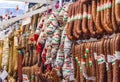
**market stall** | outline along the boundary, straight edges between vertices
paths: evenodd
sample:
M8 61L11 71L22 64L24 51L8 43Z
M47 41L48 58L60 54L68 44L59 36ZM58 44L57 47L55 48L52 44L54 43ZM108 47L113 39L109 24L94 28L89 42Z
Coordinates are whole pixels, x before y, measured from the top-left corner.
M119 48L120 40L120 28L119 30L120 24L120 0L75 0L71 1L63 0L52 2L55 4L47 3L39 3L24 14L21 15L2 22L0 22L1 27L0 34L1 34L0 39L0 80L7 82L120 82L120 77L119 79L120 71L120 46Z

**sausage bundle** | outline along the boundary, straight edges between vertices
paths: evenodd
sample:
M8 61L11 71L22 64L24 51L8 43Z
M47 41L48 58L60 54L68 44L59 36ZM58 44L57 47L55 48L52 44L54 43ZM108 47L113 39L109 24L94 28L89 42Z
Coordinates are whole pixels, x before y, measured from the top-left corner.
M115 35L113 38L104 38L98 41L90 42L86 42L78 44L75 44L73 49L74 53L73 51L73 56L74 56L76 60L74 64L76 65L74 65L76 69L75 74L76 82L120 82L119 76L120 72L119 66L120 64L120 56L119 58L120 52L120 46L119 48L120 40L120 34Z
M67 25L67 35L69 39L73 41L78 40L83 40L91 38L89 37L96 38L101 38L105 35L111 35L115 33L118 33L119 32L120 22L120 18L119 14L120 8L119 9L120 5L120 0L79 0L69 6L69 11L68 9L69 15L69 19Z

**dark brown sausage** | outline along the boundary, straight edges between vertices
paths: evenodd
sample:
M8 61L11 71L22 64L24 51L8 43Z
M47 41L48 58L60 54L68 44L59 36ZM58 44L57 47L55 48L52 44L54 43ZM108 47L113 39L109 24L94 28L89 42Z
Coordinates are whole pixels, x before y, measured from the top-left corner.
M114 0L116 1L115 4L115 14L118 25L120 25L120 1L119 0ZM118 1L119 3L116 2Z
M115 15L115 0L112 0L112 21L113 29L115 33L119 32L118 24L117 23Z

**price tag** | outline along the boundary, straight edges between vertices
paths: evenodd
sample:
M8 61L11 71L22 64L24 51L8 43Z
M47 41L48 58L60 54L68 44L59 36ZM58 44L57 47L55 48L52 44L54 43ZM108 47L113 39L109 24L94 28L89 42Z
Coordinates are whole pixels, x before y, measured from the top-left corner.
M5 70L0 74L0 78L3 80L8 76L8 72Z
M23 82L29 82L28 77L26 74L21 75L23 76Z
M112 62L113 56L111 55L107 55L107 62L110 63Z
M105 58L103 54L102 54L98 56L97 57L98 64L101 64L105 62Z
M94 59L97 60L97 53L94 53Z
M114 65L116 61L116 59L115 54L112 59L112 65Z
M75 80L74 75L71 75L70 77L70 81L74 81Z
M120 0L115 0L116 5L117 4L120 4Z
M118 51L116 51L115 54L116 59L119 60L120 60L120 52Z

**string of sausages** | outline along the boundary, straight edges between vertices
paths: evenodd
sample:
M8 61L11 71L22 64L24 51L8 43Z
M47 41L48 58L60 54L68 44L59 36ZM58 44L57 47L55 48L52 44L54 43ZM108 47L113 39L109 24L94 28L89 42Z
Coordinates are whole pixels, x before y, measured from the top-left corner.
M79 0L69 6L68 15L69 15L67 25L67 35L70 40L73 41L81 39L81 40L93 38L101 38L105 35L112 35L112 34L120 32L119 28L120 26L120 14L119 16L120 8L120 0Z
M118 35L114 35L116 36L112 38L104 38L100 40L92 42L85 42L77 44L78 43L74 43L72 50L73 54L74 59L75 57L74 66L75 78L76 82L120 82L119 73L120 75L120 67L119 69L120 61L120 46L119 48L120 40L120 34L116 34Z

